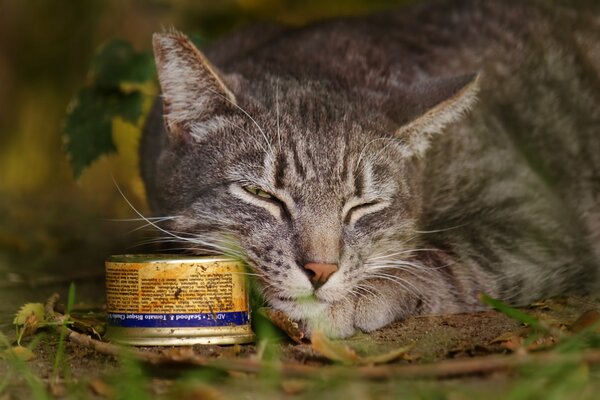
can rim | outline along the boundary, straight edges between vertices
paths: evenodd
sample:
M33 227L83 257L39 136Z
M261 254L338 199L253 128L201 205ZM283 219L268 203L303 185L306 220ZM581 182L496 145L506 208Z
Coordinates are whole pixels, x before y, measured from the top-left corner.
M200 263L223 262L235 262L242 263L244 261L223 255L216 255L204 256L192 255L170 254L118 254L109 256L106 260L106 262L120 263Z

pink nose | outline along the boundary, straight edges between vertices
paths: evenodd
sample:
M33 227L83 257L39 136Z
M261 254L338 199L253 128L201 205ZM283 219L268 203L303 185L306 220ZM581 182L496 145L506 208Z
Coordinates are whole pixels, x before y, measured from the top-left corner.
M338 267L337 264L317 263L308 263L304 265L305 269L314 273L314 274L310 279L313 284L317 285L317 284L321 285L325 283L332 274L337 271Z

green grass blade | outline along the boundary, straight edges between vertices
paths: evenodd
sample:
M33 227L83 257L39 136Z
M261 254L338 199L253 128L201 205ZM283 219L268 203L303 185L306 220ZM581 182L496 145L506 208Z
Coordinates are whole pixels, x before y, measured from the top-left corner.
M543 331L549 330L544 326L535 318L523 312L485 294L481 294L480 298L483 303L489 306L511 318L519 321L531 327L536 330Z

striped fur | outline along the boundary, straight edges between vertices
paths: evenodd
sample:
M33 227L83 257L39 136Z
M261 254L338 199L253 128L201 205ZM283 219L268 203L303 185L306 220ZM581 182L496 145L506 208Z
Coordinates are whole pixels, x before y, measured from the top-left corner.
M219 41L203 55L180 33L157 34L154 40L167 129L161 125L162 104L158 104L150 118L142 144L142 168L152 206L157 215L178 216L167 220L168 241L175 241L194 252L224 252L246 260L260 280L267 302L304 322L308 332L320 328L332 336L345 337L359 329L368 332L409 315L481 310L478 294L484 292L516 305L544 297L595 290L600 253L600 13L590 3L548 6L539 2L462 0L434 2L375 16L331 21L297 29L255 27ZM323 286L314 290L302 266L309 262L335 263L340 267Z

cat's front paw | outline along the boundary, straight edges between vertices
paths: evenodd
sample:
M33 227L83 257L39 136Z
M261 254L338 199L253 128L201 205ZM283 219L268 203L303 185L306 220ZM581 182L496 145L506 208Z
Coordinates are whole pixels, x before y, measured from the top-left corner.
M354 305L351 301L334 302L327 307L319 314L301 321L306 338L310 338L314 332L318 331L330 338L342 339L352 336L356 331L354 324Z
M394 302L390 301L388 302L384 301L380 298L367 297L359 298L356 304L354 314L354 326L364 332L371 332L386 326L400 317L399 311L403 308L397 306Z

